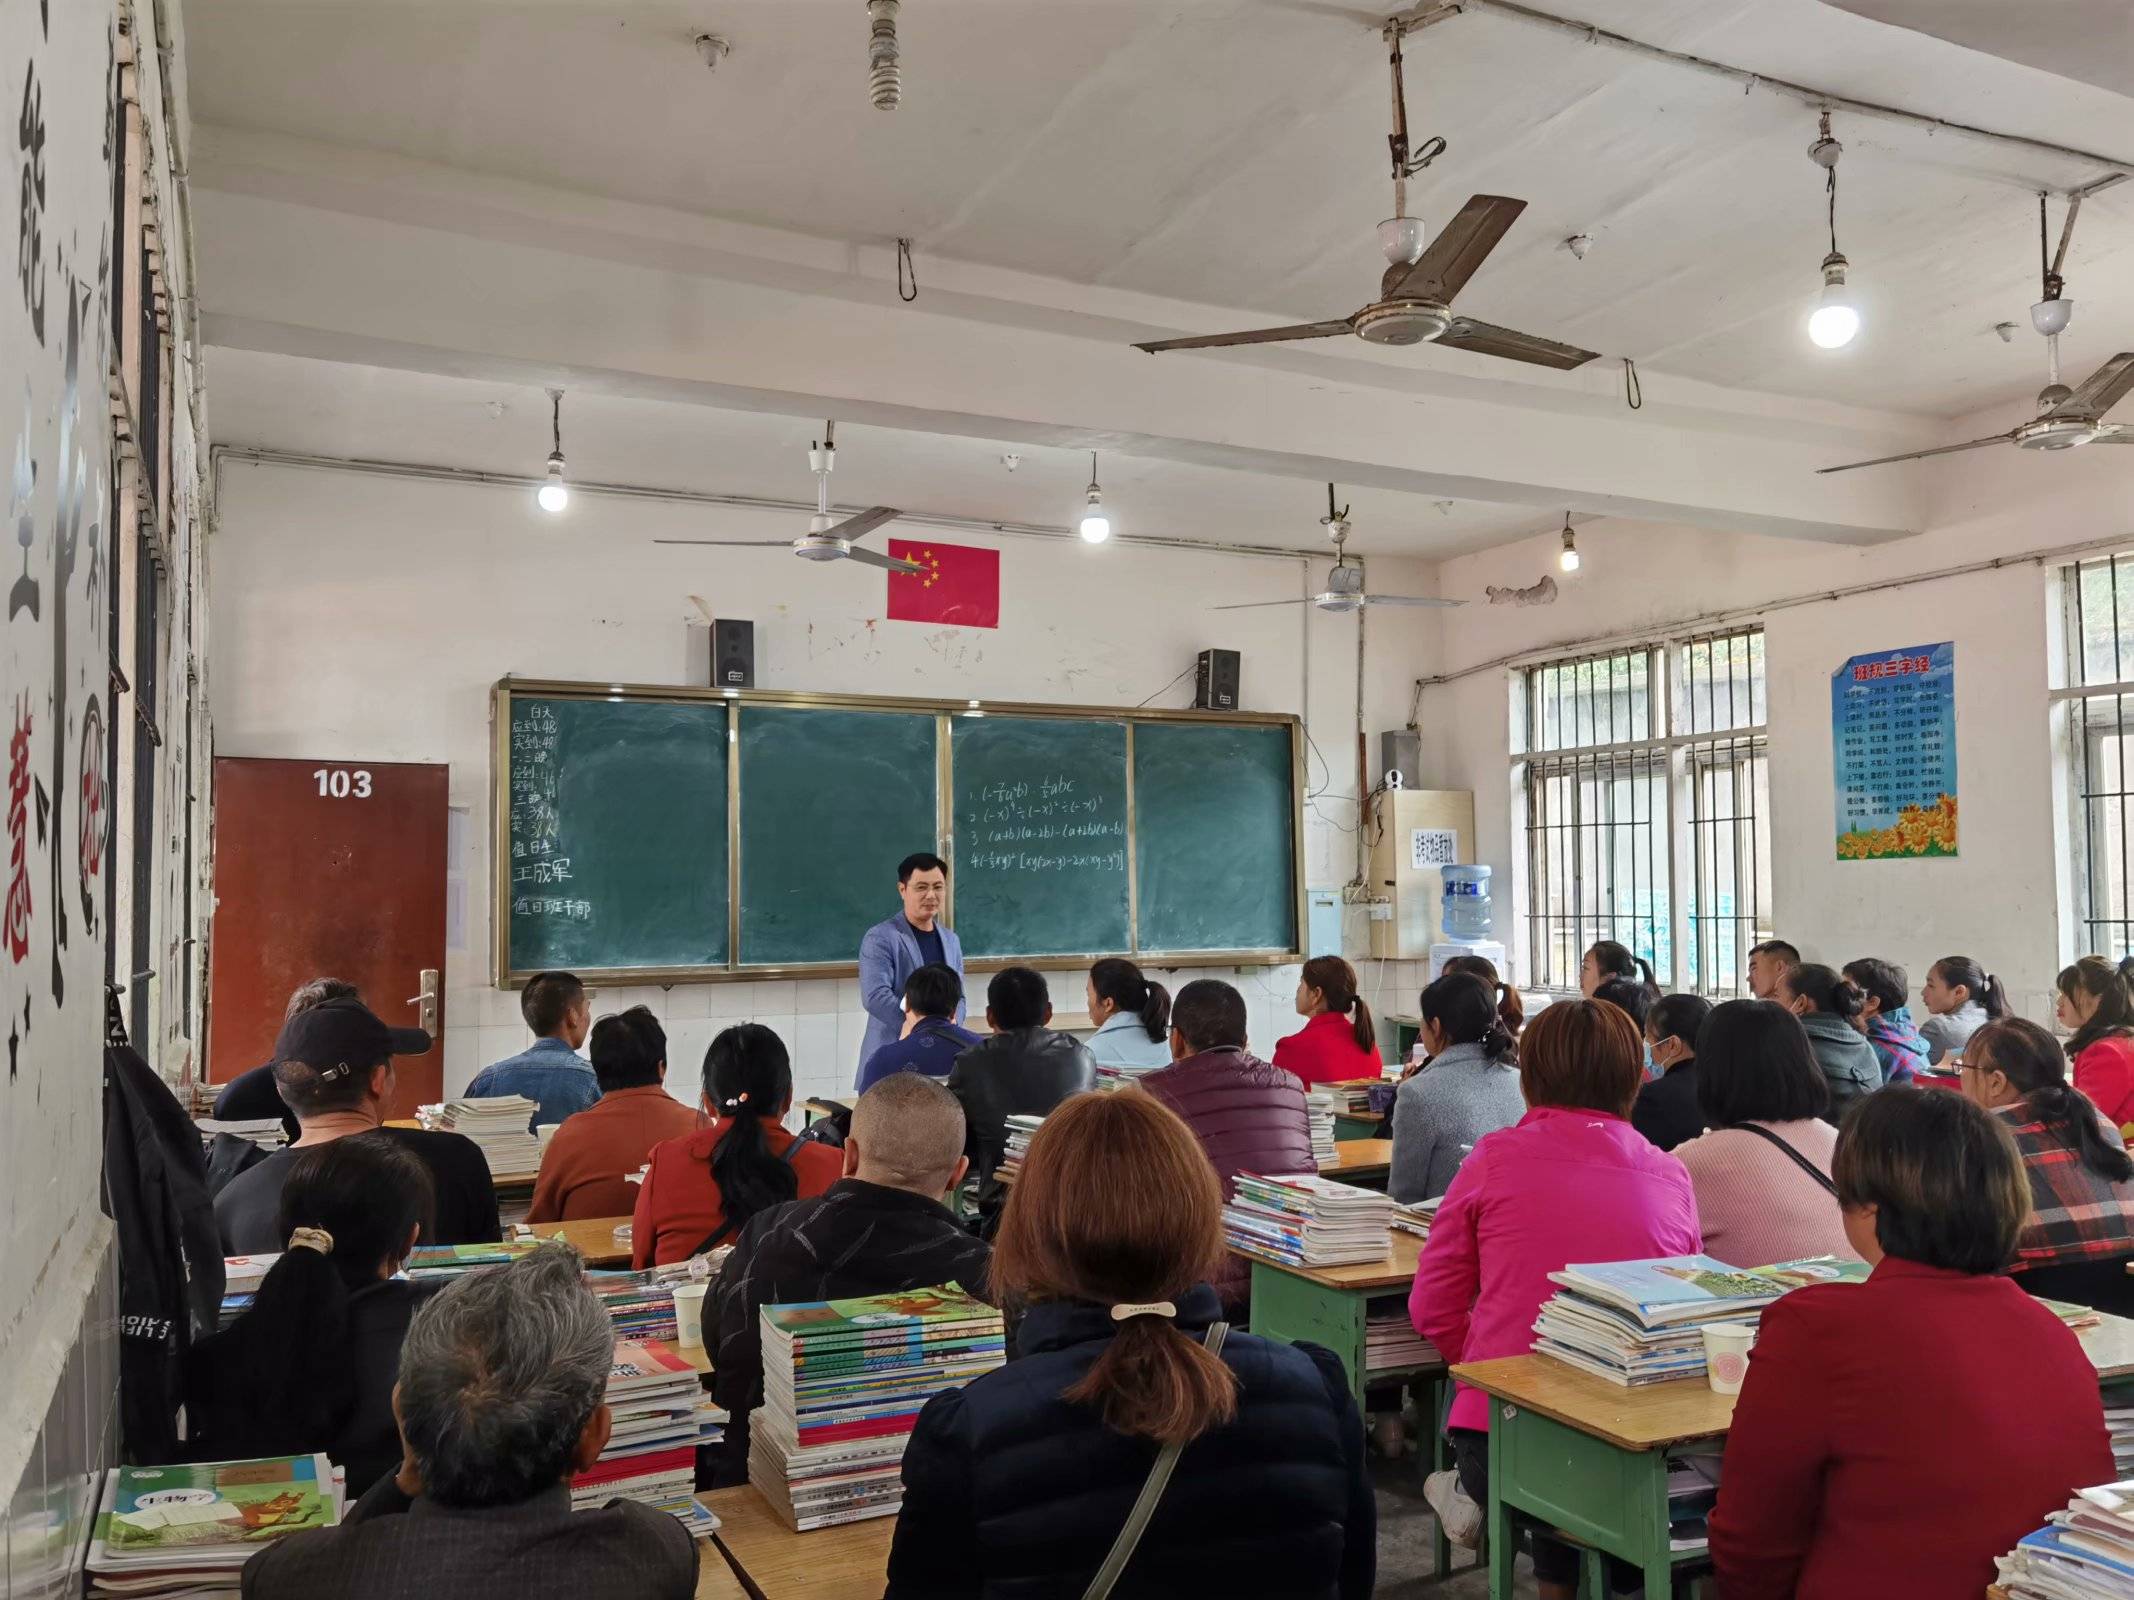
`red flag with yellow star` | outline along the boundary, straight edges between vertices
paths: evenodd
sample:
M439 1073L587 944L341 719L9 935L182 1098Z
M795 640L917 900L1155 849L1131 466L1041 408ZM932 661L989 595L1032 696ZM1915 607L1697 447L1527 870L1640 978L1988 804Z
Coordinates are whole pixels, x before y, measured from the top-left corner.
M887 574L887 617L896 620L987 628L999 627L999 551L925 540L889 539L888 554L918 564L923 570L918 575L892 571Z

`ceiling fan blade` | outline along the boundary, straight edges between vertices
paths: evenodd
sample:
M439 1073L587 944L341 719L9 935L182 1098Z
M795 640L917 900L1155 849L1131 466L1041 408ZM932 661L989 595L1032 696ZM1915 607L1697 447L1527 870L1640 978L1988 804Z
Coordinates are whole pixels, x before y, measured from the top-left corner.
M1995 443L2012 442L2013 432L1989 436L1961 443L1909 452L1817 470L1820 475L1897 462L1918 459L1963 451Z
M1390 268L1382 281L1383 299L1414 297L1449 302L1480 266L1528 204L1522 200L1503 196L1473 195L1411 266Z
M2077 388L2068 399L2046 415L2053 417L2068 416L2101 417L2134 388L2134 352L2122 352L2108 359Z
M729 540L658 538L651 542L660 545L740 548L777 548L791 550L794 540Z
M2090 443L2116 443L2127 444L2134 443L2134 426L2108 427L2095 435Z
M1322 594L1306 598L1222 605L1208 608L1218 610L1245 609L1254 609L1275 606L1291 606L1303 604L1316 604L1333 596Z
M894 572L917 574L924 572L925 568L916 563L882 554L873 550L855 547L846 551L843 558Z
M1182 349L1206 348L1321 338L1354 332L1351 318L1218 335L1190 337L1136 344L1135 348L1151 353Z
M1452 599L1365 594L1361 599L1366 606L1399 606L1441 608L1450 608L1464 605L1464 601Z
M884 506L877 506L846 519L826 530L824 536L855 540L901 515L901 510Z
M1455 317L1435 342L1441 345L1563 370L1571 370L1597 358L1597 353L1552 340L1465 317Z

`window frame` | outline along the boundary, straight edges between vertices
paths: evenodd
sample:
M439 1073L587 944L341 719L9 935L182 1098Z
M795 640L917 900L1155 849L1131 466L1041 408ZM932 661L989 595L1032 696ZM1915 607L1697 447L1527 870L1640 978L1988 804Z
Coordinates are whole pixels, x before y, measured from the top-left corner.
M2129 784L2128 747L2123 741L2117 753L2116 787L2100 787L2106 742L2134 739L2127 701L2134 696L2134 603L2121 603L2122 583L2134 602L2134 550L2107 549L2059 565L2057 573L2061 643L2049 697L2062 841L2057 853L2062 900L2063 956L2098 952L2116 961L2134 950L2134 786ZM2112 654L2106 678L2088 681L2090 662L2081 613L2085 576L2100 569L2109 576L2112 599ZM2119 916L2112 915L2115 864ZM2106 820L2100 831L2093 802ZM2116 803L2116 828L2110 821Z

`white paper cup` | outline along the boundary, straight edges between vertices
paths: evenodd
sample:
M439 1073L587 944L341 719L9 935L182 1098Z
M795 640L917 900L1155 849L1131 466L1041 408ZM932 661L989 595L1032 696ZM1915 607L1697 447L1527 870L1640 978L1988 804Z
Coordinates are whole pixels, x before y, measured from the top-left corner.
M690 1282L676 1285L672 1292L676 1315L678 1345L700 1349L704 1345L702 1322L703 1307L709 1284L704 1282Z
M1734 1395L1741 1391L1756 1333L1754 1326L1736 1323L1705 1325L1702 1331L1709 1387L1716 1393Z

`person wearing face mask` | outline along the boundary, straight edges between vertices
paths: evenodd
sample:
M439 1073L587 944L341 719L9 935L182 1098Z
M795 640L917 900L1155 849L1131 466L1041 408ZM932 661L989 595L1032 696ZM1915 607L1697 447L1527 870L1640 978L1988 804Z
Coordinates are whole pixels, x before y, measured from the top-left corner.
M1713 1009L1710 1002L1694 994L1666 995L1650 1009L1644 1024L1648 1061L1658 1075L1640 1089L1631 1114L1632 1126L1661 1150L1670 1150L1703 1132L1706 1124L1698 1105L1696 1043L1698 1031Z

